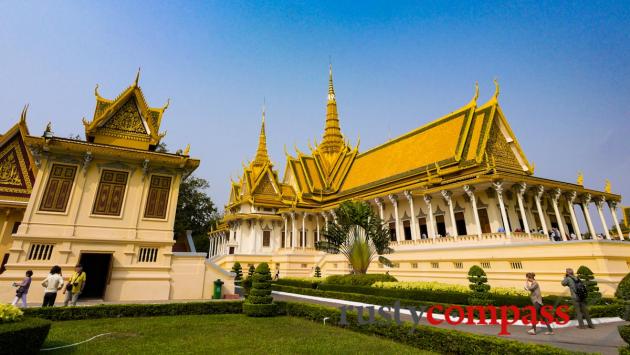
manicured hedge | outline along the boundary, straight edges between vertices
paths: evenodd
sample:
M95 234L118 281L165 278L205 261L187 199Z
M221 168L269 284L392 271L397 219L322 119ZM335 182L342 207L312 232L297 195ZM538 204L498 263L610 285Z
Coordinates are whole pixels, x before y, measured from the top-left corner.
M85 307L54 307L28 308L24 310L26 316L48 319L53 321L104 318L135 317L182 315L225 314L242 313L242 301L213 301L210 302L170 303L162 304L130 304L100 305Z
M369 295L354 293L331 291L327 291L318 289L302 288L279 285L273 285L273 290L277 291L307 295L319 297L339 299L370 304L383 305L392 305L396 301L400 301L401 307L420 306L425 306L429 307L433 305L439 304L446 308L451 305L455 305L466 306L466 304L459 303L418 301L416 300L400 298ZM597 305L589 307L589 313L591 317L619 317L623 316L625 309L622 303L617 302L609 305ZM574 319L575 313L571 302L561 302L556 305L565 304L570 305L569 313ZM531 303L523 305L515 305L519 307L529 306ZM439 309L434 312L440 313ZM545 303L553 305L552 303Z
M38 354L40 349L46 338L50 329L51 323L49 320L27 317L20 321L0 324L0 354L13 354L17 355L32 354Z
M324 279L316 279L316 280L304 278L303 279L293 278L281 278L273 282L274 284L306 288L314 288L312 289L318 288L318 286Z
M412 325L408 323L401 325L380 322L370 325L361 325L357 323L356 313L348 312L347 319L349 324L345 327L352 330L371 335L376 335L421 349L431 351L448 354L509 354L520 355L539 354L552 355L579 354L570 351L549 346L519 342L493 336L479 335L453 330L424 325L418 326L412 333ZM287 315L309 319L318 322L322 322L324 318L328 318L326 324L338 326L341 313L338 309L303 303L285 302L278 302L279 313Z
M398 280L396 278L388 274L348 274L346 275L334 275L328 276L325 280L326 284L344 285L365 286L370 286L376 282L395 282Z

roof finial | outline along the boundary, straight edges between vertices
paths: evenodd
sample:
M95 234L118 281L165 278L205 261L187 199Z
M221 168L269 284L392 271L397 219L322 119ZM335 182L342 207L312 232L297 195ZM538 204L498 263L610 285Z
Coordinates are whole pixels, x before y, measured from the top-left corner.
M190 151L190 144L187 144L187 145L184 150L183 152L183 156L184 155L188 156Z
M162 109L163 111L167 109L169 107L170 103L170 98L168 98L166 103L163 107Z
M267 150L266 139L265 120L266 112L266 108L263 104L262 113L262 119L261 128L259 136L259 140L258 147L254 161L254 164L259 164L261 165L270 161Z
M329 82L328 99L329 103L331 101L335 101L336 98L335 95L333 83L333 76L332 67L332 63L330 63L329 66Z
M584 175L582 171L578 171L577 182L576 180L577 185L583 186L584 184Z
M605 184L604 191L609 194L611 193L611 183L609 179L605 179Z
M28 102L23 108L23 109L20 116L20 121L21 123L25 123L26 122L26 118L29 106Z
M498 80L495 76L494 81L495 87L495 91L493 97L496 101L497 100L500 92L500 89Z
M479 95L479 88L478 81L476 81L475 84L475 92L473 97L471 101L471 105L472 104L476 103L477 100Z
M142 67L139 67L137 73L135 80L134 86L138 86L140 76L141 68Z
M100 97L100 95L98 91L99 87L99 84L97 83L94 90L94 94L96 97Z

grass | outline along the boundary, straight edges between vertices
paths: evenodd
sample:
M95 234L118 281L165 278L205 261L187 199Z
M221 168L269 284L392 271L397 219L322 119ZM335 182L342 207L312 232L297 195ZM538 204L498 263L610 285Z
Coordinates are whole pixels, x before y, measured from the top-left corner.
M168 354L191 353L236 354L383 354L431 354L414 348L385 339L366 335L293 317L251 318L241 315L204 315L200 316L179 316L106 319L54 322L43 348L48 348L66 345L85 340L101 333L114 333L74 347L45 352L47 354L126 354L135 353Z

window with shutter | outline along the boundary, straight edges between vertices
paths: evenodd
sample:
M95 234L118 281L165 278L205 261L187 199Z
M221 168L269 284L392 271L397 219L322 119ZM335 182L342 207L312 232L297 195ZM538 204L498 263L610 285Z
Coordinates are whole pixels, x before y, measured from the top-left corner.
M52 167L50 174L39 209L40 211L61 212L65 212L69 199L77 167L68 165L54 164Z
M118 216L121 214L123 201L128 178L128 172L109 170L103 170L96 196L92 213L96 215L101 215Z
M152 175L144 215L145 218L150 218L165 219L167 211L170 190L171 182L171 177L155 175Z

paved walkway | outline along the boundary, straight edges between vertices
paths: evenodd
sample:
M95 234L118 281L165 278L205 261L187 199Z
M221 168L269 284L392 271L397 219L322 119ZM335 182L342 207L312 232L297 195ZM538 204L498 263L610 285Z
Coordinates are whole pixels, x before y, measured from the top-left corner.
M596 329L580 329L573 327L554 329L554 335L545 335L541 332L534 336L527 333L530 328L523 326L510 326L509 330L511 335L503 338L527 342L545 344L576 351L589 352L594 352L609 355L614 355L618 354L618 348L625 345L625 343L618 333L617 326L625 322L616 322L596 325ZM452 329L474 333L496 336L500 331L499 326L487 325L466 325L452 326L442 323L436 327ZM274 294L274 299L282 301L295 301L318 304L335 307L340 307L341 303L336 302L336 300L325 301L305 299L297 295L294 296ZM407 321L411 321L411 317L402 313L401 318ZM427 322L425 318L420 323L426 325Z

